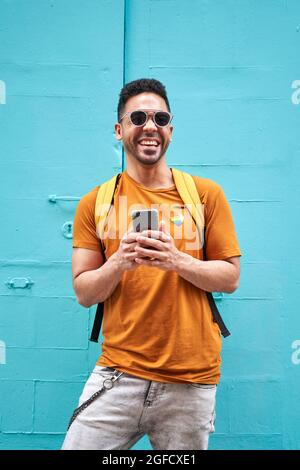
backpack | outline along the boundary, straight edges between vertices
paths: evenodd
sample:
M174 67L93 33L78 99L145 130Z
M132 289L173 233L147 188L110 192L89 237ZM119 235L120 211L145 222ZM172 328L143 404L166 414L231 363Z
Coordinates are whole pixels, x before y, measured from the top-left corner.
M201 236L201 227L204 227L203 248L203 258L206 259L205 246L205 224L203 207L194 181L190 174L172 168L172 173L176 188L183 202L189 211ZM121 174L117 174L112 178L101 185L98 191L95 206L95 221L100 241L104 238L102 236L110 207L113 205L114 195ZM213 320L217 323L224 338L230 335L230 334L219 312L211 292L206 292L208 300L213 316ZM102 324L104 309L104 301L98 304L90 340L97 343Z

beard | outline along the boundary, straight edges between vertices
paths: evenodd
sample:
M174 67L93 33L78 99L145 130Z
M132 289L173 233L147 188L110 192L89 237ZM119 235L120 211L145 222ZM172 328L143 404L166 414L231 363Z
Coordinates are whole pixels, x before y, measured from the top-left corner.
M155 164L164 156L169 145L169 143L165 144L161 143L157 149L153 150L154 149L141 148L138 143L130 144L132 143L127 143L123 142L124 149L126 153L132 156L135 160L144 165L150 166Z

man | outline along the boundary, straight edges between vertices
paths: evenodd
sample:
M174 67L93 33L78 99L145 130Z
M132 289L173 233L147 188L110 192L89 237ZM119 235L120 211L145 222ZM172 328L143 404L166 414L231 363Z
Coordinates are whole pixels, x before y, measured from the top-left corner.
M159 81L152 79L140 79L127 84L121 91L118 108L118 122L115 126L116 139L123 141L126 157L126 171L121 174L114 197L114 209L118 214L125 196L128 208L140 203L145 209L155 205L159 208L160 223L159 230L136 233L130 227L130 210L124 215L128 225L121 227L120 218L116 218L115 235L99 241L95 221L95 203L99 186L84 196L79 203L74 221L73 282L78 302L86 307L105 301L102 354L85 386L79 402L84 407L74 418L64 441L63 449L129 449L146 433L154 449L207 449L209 433L214 431L216 388L220 378L220 364L221 338L219 326L213 319L205 291L233 293L238 287L240 271L239 260L240 252L229 205L220 186L207 178L193 177L204 209L205 221L205 243L206 261L203 260L203 249L186 243L185 236L175 237L177 227L183 228L189 221L166 160L166 152L172 137L171 112L165 88ZM167 207L171 207L176 216L171 217ZM99 396L91 397L100 390Z

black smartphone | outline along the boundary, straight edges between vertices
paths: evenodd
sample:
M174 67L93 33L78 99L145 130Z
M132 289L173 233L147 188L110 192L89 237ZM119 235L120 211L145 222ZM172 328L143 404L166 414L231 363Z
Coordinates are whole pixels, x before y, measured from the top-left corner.
M158 211L155 209L148 209L144 210L138 210L132 211L131 215L133 223L133 228L134 232L141 232L145 230L158 230Z

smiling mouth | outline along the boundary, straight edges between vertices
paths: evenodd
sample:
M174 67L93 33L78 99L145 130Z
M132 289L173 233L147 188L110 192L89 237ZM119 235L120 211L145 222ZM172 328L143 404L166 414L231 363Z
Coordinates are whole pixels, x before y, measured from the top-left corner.
M152 149L158 148L160 146L160 142L159 142L156 140L149 139L147 141L146 139L139 141L137 144L143 148L147 148Z

